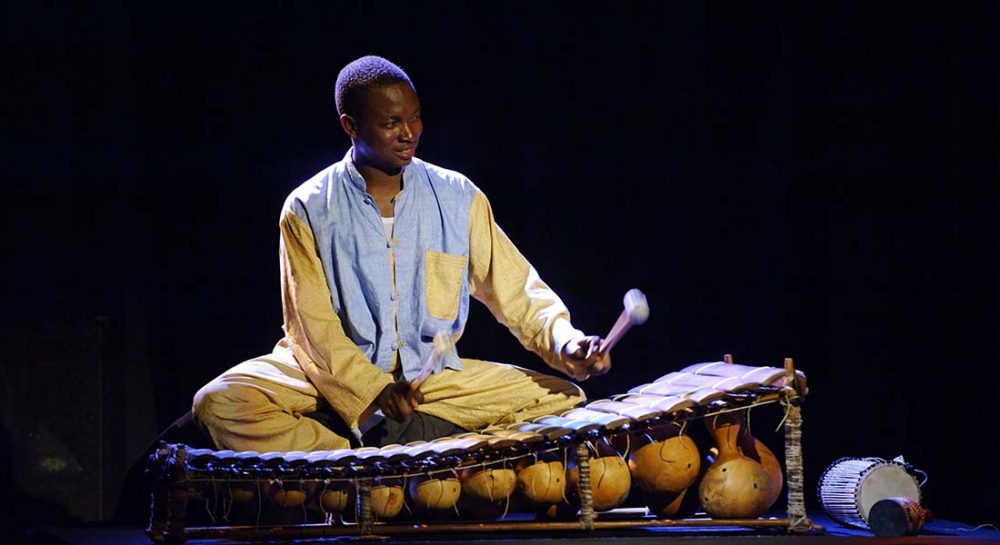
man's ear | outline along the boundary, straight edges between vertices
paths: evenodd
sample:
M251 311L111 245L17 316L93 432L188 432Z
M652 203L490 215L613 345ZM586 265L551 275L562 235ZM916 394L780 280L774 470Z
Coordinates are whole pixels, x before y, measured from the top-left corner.
M352 117L347 114L342 114L339 119L341 125L346 134L351 138L356 138L358 134L358 126L356 122Z

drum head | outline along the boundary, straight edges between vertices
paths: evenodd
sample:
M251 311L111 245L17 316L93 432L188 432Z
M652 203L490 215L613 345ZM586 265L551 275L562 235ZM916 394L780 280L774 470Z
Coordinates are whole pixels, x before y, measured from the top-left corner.
M857 499L858 508L863 519L867 522L870 509L877 501L891 497L903 497L911 499L919 503L921 498L920 491L917 481L902 466L890 463L873 468L864 478L859 488Z

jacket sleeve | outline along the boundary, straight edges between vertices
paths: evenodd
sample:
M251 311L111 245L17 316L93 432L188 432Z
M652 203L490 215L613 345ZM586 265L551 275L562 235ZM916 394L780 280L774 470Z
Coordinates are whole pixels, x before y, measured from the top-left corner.
M470 244L470 289L472 296L486 305L497 320L508 328L525 347L539 355L552 368L571 375L571 364L560 357L563 348L571 339L585 335L572 326L568 310L561 300L539 276L533 266L526 260L496 223L489 203L484 194L477 190L469 214Z
M306 375L321 394L350 427L357 428L360 416L387 384L392 383L392 377L371 363L365 354L346 336L341 321L333 308L332 298L311 228L305 221L286 208L280 220L280 259L283 309L286 336L298 361Z

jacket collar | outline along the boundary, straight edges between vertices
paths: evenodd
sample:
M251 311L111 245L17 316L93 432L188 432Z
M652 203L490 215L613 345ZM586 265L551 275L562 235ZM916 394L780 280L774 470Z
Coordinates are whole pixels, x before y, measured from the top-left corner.
M345 170L348 178L348 182L363 195L367 195L367 186L365 180L356 167L353 161L353 146L346 151L343 162L346 166ZM410 165L403 168L403 189L405 190L407 185L411 183L412 177L420 171L413 168L420 160L414 157Z

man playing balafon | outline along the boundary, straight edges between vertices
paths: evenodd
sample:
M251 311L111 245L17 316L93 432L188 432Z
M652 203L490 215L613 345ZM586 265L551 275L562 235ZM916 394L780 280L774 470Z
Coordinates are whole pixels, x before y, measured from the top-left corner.
M345 66L336 80L336 101L342 127L353 143L343 160L327 168L294 190L284 204L280 220L280 257L285 336L270 354L236 365L206 385L194 396L194 418L220 448L261 451L322 450L345 448L366 429L365 443L403 442L522 421L567 410L585 400L582 391L571 382L518 367L457 357L454 351L434 352L434 337L442 332L454 341L464 330L470 295L479 300L527 347L553 368L579 381L608 372L611 356L600 351L601 338L585 335L571 325L567 309L497 225L485 195L464 176L417 159L415 153L422 131L420 105L413 84L401 68L382 58L368 55ZM326 413L344 421L338 434L316 416ZM413 382L430 359L435 371L419 384ZM387 417L377 426L379 413Z

